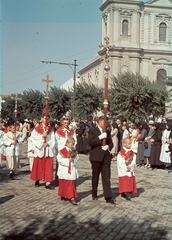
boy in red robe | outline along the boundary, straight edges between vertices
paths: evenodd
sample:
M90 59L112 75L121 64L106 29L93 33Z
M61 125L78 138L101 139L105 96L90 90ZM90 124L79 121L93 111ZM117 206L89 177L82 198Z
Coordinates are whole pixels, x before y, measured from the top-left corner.
M31 174L30 179L34 181L35 181L35 187L39 187L39 181L41 180L45 181L45 188L48 189L54 189L54 187L50 184L53 180L53 164L54 156L55 138L53 129L48 125L48 117L46 121L46 117L44 114L42 118L42 123L35 127L31 134L31 138L34 146L34 160Z
M125 138L123 143L123 147L119 152L117 158L117 166L119 181L119 193L121 193L121 196L127 200L131 200L129 194L130 193L137 193L136 181L135 178L134 171L134 167L136 163L136 154L130 149L131 147L131 139L127 138Z
M78 156L76 151L74 149L75 141L73 137L68 137L66 143L66 144L59 152L57 157L59 166L58 169L57 176L58 174L59 181L58 196L62 197L61 198L61 200L65 200L69 199L69 200L72 205L76 205L77 204L75 200L76 197L77 199L76 184L76 180L78 177L78 172L76 166L78 160Z

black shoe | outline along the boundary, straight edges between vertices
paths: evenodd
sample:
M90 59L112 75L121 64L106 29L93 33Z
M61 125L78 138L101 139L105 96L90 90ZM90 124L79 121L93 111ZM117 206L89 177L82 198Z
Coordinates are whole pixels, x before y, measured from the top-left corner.
M9 179L10 177L12 179L14 176L14 171L10 171L9 175Z
M126 194L123 192L121 195L121 197L126 198Z
M39 184L39 180L38 180L36 181L35 182L35 187L39 187L40 185Z
M70 199L70 203L73 205L77 205L77 201L76 203L75 199Z
M56 189L52 186L51 185L50 183L49 185L45 185L45 188L50 190L54 190Z
M66 201L67 199L65 197L61 197L61 201Z
M127 200L131 201L131 199L128 195L124 198Z
M96 197L92 197L92 200L98 200L98 198Z
M106 198L106 203L115 204L114 200L111 198L107 199Z

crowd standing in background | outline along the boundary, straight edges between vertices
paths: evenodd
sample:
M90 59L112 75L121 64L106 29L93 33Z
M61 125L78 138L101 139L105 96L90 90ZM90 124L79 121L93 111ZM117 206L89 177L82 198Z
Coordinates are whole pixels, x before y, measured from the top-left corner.
M119 192L124 199L130 200L129 193L136 193L137 189L134 173L134 166L155 170L159 168L166 170L170 173L172 172L172 126L171 119L163 122L159 120L154 122L152 119L138 123L133 123L129 122L125 119L108 120L106 132L103 132L104 122L103 117L84 120L80 120L77 118L71 119L64 117L58 121L51 121L44 115L39 119L26 119L17 122L12 119L4 120L1 119L0 128L0 152L1 156L0 163L2 158L6 160L6 167L9 171L9 177L14 178L18 168L21 168L20 159L23 144L28 144L27 152L27 156L29 160L31 176L30 177L35 183L35 187L40 187L40 181L45 181L45 189L55 189L52 185L53 177L53 162L56 158L56 179L59 184L58 194L62 200L69 200L71 204L76 205L77 192L76 187L76 180L78 176L76 165L79 159L80 154L88 155L92 172L92 200L98 200L97 191L100 173L102 176L103 191L106 202L114 204L111 191L110 174L111 161L113 162L117 161L117 165L119 185ZM102 144L103 139L106 139L106 145Z

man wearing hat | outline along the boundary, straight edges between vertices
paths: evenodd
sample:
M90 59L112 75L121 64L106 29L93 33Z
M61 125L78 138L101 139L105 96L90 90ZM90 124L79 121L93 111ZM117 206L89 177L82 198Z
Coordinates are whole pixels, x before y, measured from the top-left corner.
M97 195L97 191L100 173L101 173L102 179L103 192L106 202L109 203L114 204L114 200L112 199L112 195L110 183L110 173L111 157L110 150L112 149L113 145L111 137L109 131L103 132L104 124L104 117L102 116L98 118L97 125L96 127L91 127L89 130L88 140L88 144L91 148L90 149L90 160L92 168L92 199L94 200L98 200ZM102 139L106 139L106 145L102 146Z

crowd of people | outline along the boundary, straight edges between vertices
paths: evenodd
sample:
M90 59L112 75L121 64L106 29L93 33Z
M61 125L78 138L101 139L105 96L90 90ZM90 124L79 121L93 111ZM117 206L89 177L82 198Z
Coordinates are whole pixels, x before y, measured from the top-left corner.
M53 167L54 159L56 159L56 179L58 182L58 194L62 201L69 200L71 204L76 205L77 192L76 189L76 179L78 178L77 163L79 158L79 154L85 154L89 156L92 172L92 200L98 200L97 192L100 173L102 177L102 183L104 198L107 203L114 204L111 189L111 161L117 162L119 189L120 196L127 200L131 200L129 194L137 192L136 181L134 173L134 166L143 167L154 170L158 168L168 169L169 174L172 170L172 124L170 120L163 123L155 122L151 120L138 123L129 123L126 119L107 120L106 132L104 129L104 116L92 120L80 121L76 118L71 121L66 116L58 121L50 121L47 115L43 114L40 120L30 120L26 119L22 122L16 122L11 119L5 120L1 119L0 130L0 149L1 159L6 159L6 168L9 169L9 177L14 179L17 168L21 168L20 159L23 144L28 144L27 153L30 166L30 178L34 183L35 187L40 187L40 181L45 181L45 189L54 189L53 183Z

